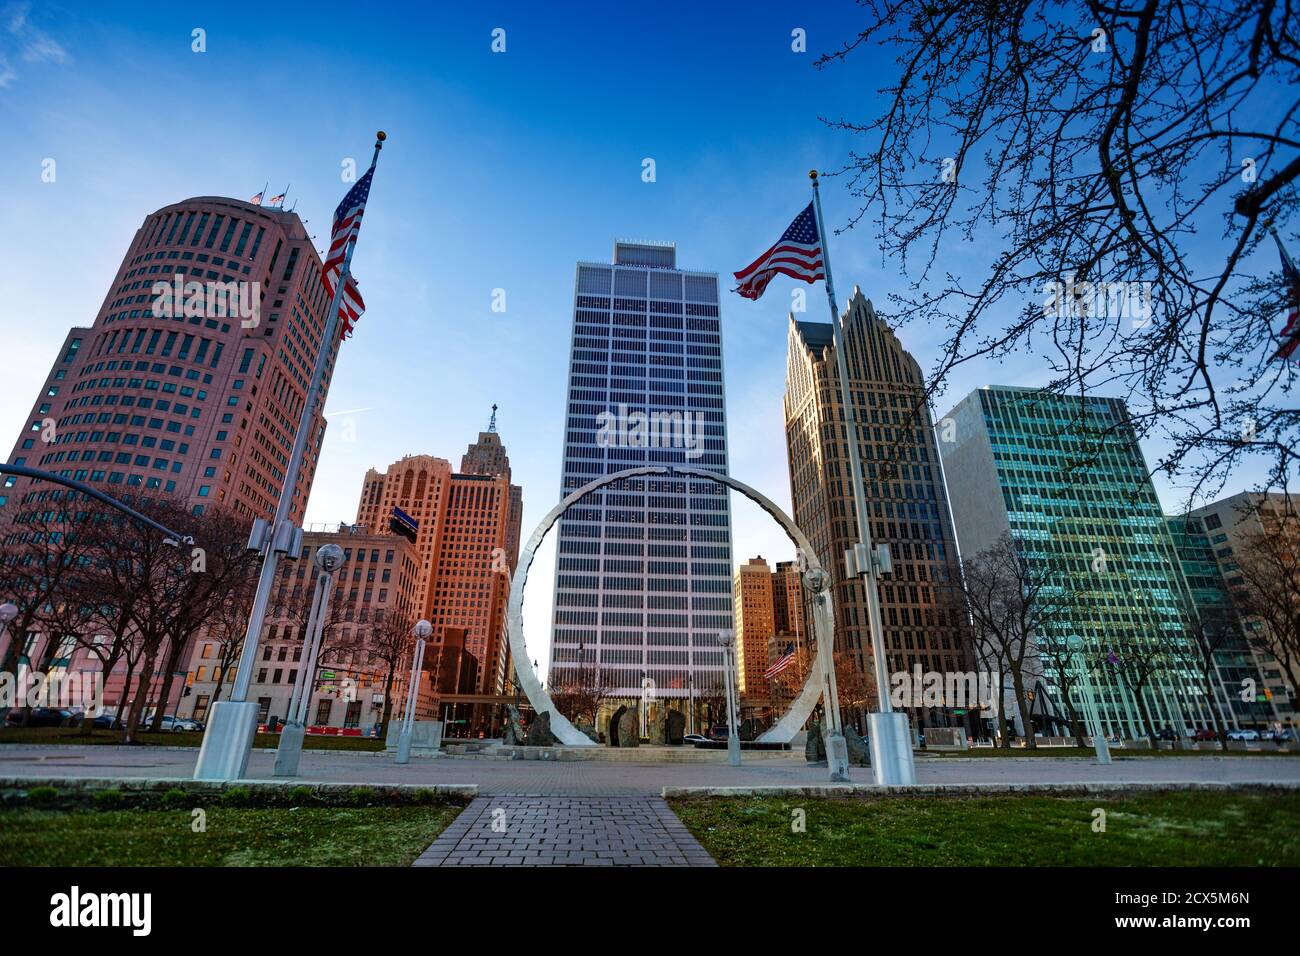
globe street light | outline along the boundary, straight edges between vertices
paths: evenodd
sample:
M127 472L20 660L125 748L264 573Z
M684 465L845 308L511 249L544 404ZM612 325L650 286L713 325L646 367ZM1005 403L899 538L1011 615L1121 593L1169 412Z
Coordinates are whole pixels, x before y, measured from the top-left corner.
M304 633L304 647L308 650L295 682L286 716L286 722L280 733L274 770L274 776L296 776L305 737L305 721L315 683L315 669L334 584L334 576L345 560L343 549L337 544L329 543L319 548L312 557L318 571L310 613Z
M422 674L422 668L427 639L432 632L432 625L428 620L422 619L414 625L413 632L416 638L411 674L408 686L406 704L397 744L396 763L405 764L409 762L414 720L414 712L418 697L418 689Z
M717 633L717 641L723 650L724 660L724 679L728 726L728 763L733 766L741 766L740 742L736 726L738 721L735 679L734 635L729 629Z

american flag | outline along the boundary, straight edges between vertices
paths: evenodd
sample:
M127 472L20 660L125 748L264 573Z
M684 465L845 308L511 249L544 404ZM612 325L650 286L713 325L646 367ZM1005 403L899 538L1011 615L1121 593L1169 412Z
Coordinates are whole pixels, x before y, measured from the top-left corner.
M264 191L250 197L249 202L255 205L261 205Z
M1281 257L1283 277L1287 290L1287 319L1284 327L1278 335L1279 346L1272 358L1289 359L1300 344L1300 274L1275 231L1274 236Z
M328 295L333 296L346 256L347 248L357 237L370 190L374 167L372 166L353 186L336 209L333 220L330 244L323 267L322 280ZM340 317L342 324L342 337L347 338L352 332L355 323L364 311L365 306L354 279L349 274L340 302Z
M740 285L734 291L747 298L756 300L761 297L770 281L778 272L811 283L824 278L822 245L818 232L813 203L811 203L797 216L778 241L746 268L733 274Z
M272 206L277 206L282 205L286 197L285 192L272 197L267 201L267 205Z
M783 655L770 665L768 669L764 672L764 678L769 679L780 673L790 666L795 661L795 645L791 642Z

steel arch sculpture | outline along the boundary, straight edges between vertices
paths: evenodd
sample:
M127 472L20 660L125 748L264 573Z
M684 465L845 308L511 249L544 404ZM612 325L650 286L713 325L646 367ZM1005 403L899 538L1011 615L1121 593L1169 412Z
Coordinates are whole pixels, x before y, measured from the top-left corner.
M685 476L722 484L745 495L778 521L798 548L805 576L822 569L810 542L789 516L772 501L751 487L729 476L692 466L681 465L637 467L602 476L571 493L544 517L522 551L511 586L507 620L507 630L517 680L536 713L550 712L551 730L563 744L571 746L593 746L597 745L559 712L531 665L523 632L522 607L528 572L536 552L549 530L568 509L589 494L610 484L640 476ZM814 632L817 638L817 656L800 693L782 719L757 738L763 742L788 743L811 714L825 686L824 676L832 665L833 639L831 617L824 606L827 596L824 591L816 597L814 612ZM819 577L828 581L824 571Z

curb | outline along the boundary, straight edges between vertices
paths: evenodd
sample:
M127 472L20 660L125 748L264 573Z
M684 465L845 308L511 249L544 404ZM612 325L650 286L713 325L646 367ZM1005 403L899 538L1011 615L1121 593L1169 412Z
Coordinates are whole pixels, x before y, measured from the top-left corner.
M1282 782L1129 782L982 784L931 784L906 787L851 784L834 784L807 786L701 787L664 787L660 793L664 798L793 797L879 797L1041 795L1049 796L1194 791L1249 792L1300 791L1300 781Z
M28 790L41 786L50 786L60 790L77 789L91 791L114 789L123 791L150 792L180 789L188 793L218 794L233 786L243 787L252 792L275 793L306 786L320 793L346 793L363 786L380 794L385 792L412 793L424 790L439 795L471 800L478 795L478 784L443 784L391 783L387 784L326 782L292 778L282 780L242 779L231 781L211 781L172 777L125 778L105 777L9 777L0 777L0 790Z

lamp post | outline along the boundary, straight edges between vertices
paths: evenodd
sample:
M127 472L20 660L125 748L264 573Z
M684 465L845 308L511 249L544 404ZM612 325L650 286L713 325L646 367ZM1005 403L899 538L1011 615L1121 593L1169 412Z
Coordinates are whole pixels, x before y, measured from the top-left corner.
M315 553L312 560L318 571L309 615L304 634L304 647L306 651L293 688L284 726L278 740L273 776L296 776L305 737L305 722L315 681L315 670L336 572L344 564L345 556L341 547L333 543L322 546Z
M414 712L418 697L418 691L426 645L426 640L432 632L432 625L428 620L420 619L412 629L416 639L412 671L408 687L406 706L397 744L396 763L405 764L409 762L414 719Z
M737 709L734 644L734 633L725 630L718 633L717 639L723 650L724 660L724 680L728 727L728 761L731 766L741 766L740 742L737 728L738 718Z

